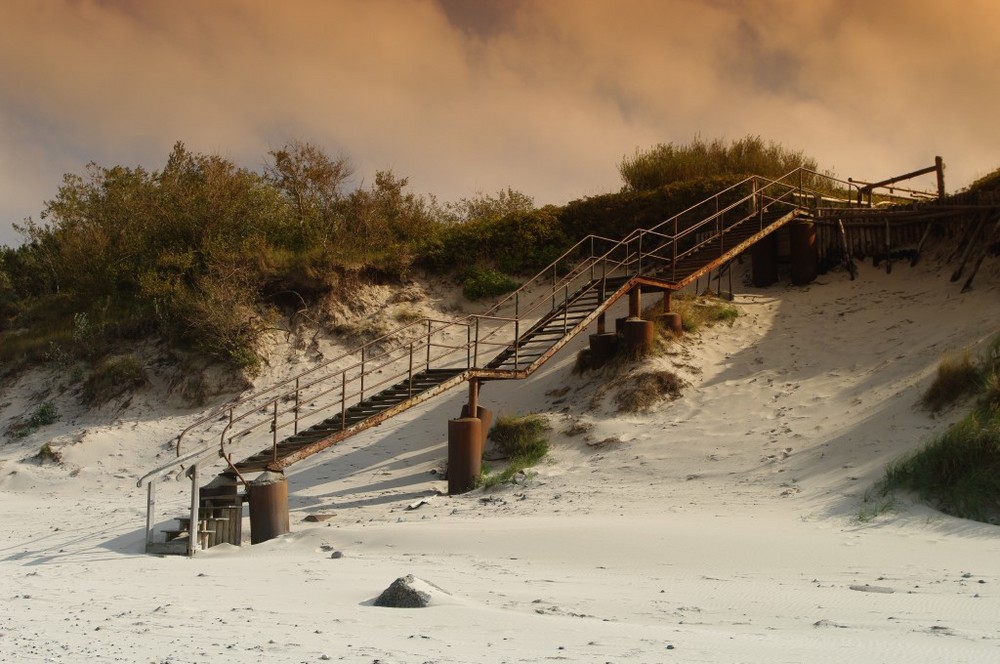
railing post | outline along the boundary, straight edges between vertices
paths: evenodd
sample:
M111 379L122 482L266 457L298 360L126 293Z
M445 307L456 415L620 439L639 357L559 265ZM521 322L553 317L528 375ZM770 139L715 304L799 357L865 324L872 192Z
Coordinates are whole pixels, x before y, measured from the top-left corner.
M366 346L362 346L361 351L360 376L360 384L359 403L364 401L365 365Z
M346 429L346 369L342 373L342 397L341 420L342 430Z
M515 319L514 349L515 371L519 370L518 369L519 361L519 319Z
M148 553L150 547L153 543L154 539L155 515L156 493L155 486L156 480L152 479L147 486L147 510L146 533L146 548Z
M564 286L564 302L563 307L564 311L563 322L563 334L565 334L567 329L568 321L568 284Z
M590 254L589 258L590 264L590 280L594 282L595 276L595 265L594 261L595 255L595 238L591 234L590 243Z
M298 376L295 381L295 395L294 418L293 435L297 435L298 433L299 414L300 402L300 379Z
M277 449L276 451L278 435L278 401L277 397L274 401L272 425L272 460L277 461Z
M644 232L640 229L638 236L638 240L637 267L636 274L639 275L642 273L642 240Z
M199 519L200 505L200 493L198 465L194 463L189 472L192 485L190 511L189 536L187 550L187 555L192 556L195 554L196 546L200 539L199 535L200 527Z
M936 174L937 180L938 196L939 200L943 200L945 196L944 169L943 160L941 156L936 156L935 159Z
M427 338L426 361L426 370L429 371L430 369L431 353L431 335L432 323L429 319L427 322Z
M716 217L716 222L717 234L719 238L719 245L720 257L724 252L724 230L722 226L721 218L717 210ZM716 197L716 206L718 209L718 197Z
M477 316L475 320L475 332L474 353L473 358L474 366L478 368L478 355L479 333L480 318Z
M515 319L519 319L519 295L520 291L516 291L518 292L515 292Z
M472 339L471 341L472 330L471 325L467 325L467 341L466 345L467 349L467 369L472 368L472 362L471 358L472 348Z
M413 392L413 364L414 346L414 342L411 342L410 345L409 361L408 382L408 398L412 398Z

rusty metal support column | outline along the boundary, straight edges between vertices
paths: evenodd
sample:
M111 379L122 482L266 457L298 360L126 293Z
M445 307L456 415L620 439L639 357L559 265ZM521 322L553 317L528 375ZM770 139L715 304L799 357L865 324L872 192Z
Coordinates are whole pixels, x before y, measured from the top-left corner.
M777 237L775 233L771 233L754 244L751 249L751 264L752 282L755 287L761 288L769 286L778 281L778 256Z
M604 334L606 331L606 312L602 312L598 315L597 322L597 334Z
M251 545L264 542L290 532L287 481L285 474L267 471L247 485L251 533Z
M469 382L469 396L468 403L462 406L460 419L473 418L479 419L480 423L481 439L479 443L479 457L481 458L490 426L492 422L492 411L479 405L479 393L481 386L481 381L477 378L472 378Z
M470 378L469 381L468 411L473 417L476 412L478 407L479 387L479 378Z
M672 301L671 303L672 291L665 289L663 294L662 307L662 313L669 313L671 310Z
M805 285L814 281L818 273L818 251L816 243L816 225L812 222L806 221L794 222L790 227L791 235L791 279L794 285Z
M623 338L625 346L628 352L638 356L647 353L652 348L655 330L653 321L647 321L640 318L630 318L624 321L623 330Z
M629 293L629 318L637 318L641 317L641 289L637 284Z
M465 417L448 421L448 492L450 496L464 493L474 488L480 476L482 452L482 421L476 417Z

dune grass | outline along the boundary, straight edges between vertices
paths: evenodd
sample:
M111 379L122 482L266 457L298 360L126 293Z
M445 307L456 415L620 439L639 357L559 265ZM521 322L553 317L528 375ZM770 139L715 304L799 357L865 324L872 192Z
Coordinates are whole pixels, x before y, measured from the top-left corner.
M983 385L983 377L980 369L973 360L971 353L967 350L961 353L952 353L945 356L939 364L936 378L922 396L921 402L924 407L936 413L942 410L967 396L979 392Z
M991 523L1000 523L1000 381L998 375L1000 360L1000 335L990 343L979 362L974 362L970 353L947 355L941 362L937 377L925 394L922 403L936 412L965 394L975 393L979 396L971 410L963 419L916 451L890 464L883 477L866 496L866 504L883 504L898 491L910 491L923 501L950 515Z
M489 437L493 442L496 450L509 458L506 465L502 470L493 471L483 470L478 485L483 488L491 488L508 482L517 474L538 463L549 451L548 433L550 428L544 417L538 414L531 414L522 416L508 415L500 416L490 430Z

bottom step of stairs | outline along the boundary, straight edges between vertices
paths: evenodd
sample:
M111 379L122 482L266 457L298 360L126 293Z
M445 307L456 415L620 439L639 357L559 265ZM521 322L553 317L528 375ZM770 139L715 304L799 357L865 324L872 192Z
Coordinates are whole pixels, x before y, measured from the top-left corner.
M157 555L186 555L188 552L188 539L185 537L171 540L166 542L152 543L147 543L146 548L146 553Z

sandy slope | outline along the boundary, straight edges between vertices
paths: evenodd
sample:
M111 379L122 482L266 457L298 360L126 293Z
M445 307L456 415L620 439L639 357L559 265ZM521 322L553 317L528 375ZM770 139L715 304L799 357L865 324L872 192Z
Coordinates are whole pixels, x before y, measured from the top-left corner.
M457 497L438 496L447 419L458 413L464 394L458 389L296 467L290 481L293 534L256 547L217 547L192 559L142 555L144 492L135 487L135 476L170 457L166 442L197 414L164 406L156 388L136 395L127 410L87 413L62 404L63 420L19 442L0 445L0 491L4 515L0 551L0 661L532 662L554 660L609 662L995 662L1000 658L1000 530L906 504L865 524L857 520L863 494L889 461L957 418L957 411L935 420L914 406L943 352L980 343L996 332L1000 313L1000 277L981 273L975 290L962 296L940 268L898 266L890 276L867 267L853 283L842 273L828 274L807 288L743 289L736 302L745 312L732 327L708 330L658 362L683 374L691 384L682 398L643 415L616 416L610 397L590 408L599 377L571 375L575 345L529 382L485 385L482 405L506 412L546 411L554 428L552 454L525 484ZM380 609L370 603L392 580L409 572L440 587L432 607L421 610ZM37 374L5 390L0 401L0 424L29 408L40 381L60 378ZM64 452L61 466L23 462L48 439ZM181 512L186 485L165 485ZM572 424L592 428L583 436L561 433ZM309 514L334 515L318 524L302 521Z

